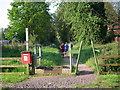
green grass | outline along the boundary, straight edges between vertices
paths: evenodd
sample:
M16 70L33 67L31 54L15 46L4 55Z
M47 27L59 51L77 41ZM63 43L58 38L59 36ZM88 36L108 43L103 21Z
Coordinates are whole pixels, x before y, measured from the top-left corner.
M97 80L93 82L90 84L85 84L73 85L74 88L114 88L119 90L120 88L120 86L117 84L120 83L120 79L119 81L120 75L110 74L107 75L99 75Z
M73 85L74 88L99 88L99 85L97 84L82 84L78 85Z
M23 81L29 78L29 75L25 74L5 74L1 76L2 82L3 83L15 83Z
M4 61L0 61L1 64L4 65L21 65L21 63L22 65L21 60L2 60Z
M114 43L103 44L105 45L100 45L94 44L95 51L96 53L96 57L99 56L103 55L102 54L102 49L104 49L104 53L105 51L104 55L118 55L119 53L118 49L119 50L119 48L118 48L120 43L116 42L112 42ZM93 52L91 46L91 45L87 46L83 46L81 51L80 60L78 60L84 64L86 64L91 67L92 67L92 69L96 72L95 60L93 56ZM108 62L110 62L110 61L114 63L119 63L120 61L120 59L113 59L115 60L111 59L113 60L107 59ZM77 45L76 48L72 49L74 50L78 50L79 48ZM73 56L75 57L76 58L77 58L77 54ZM101 60L102 59L97 60L100 62Z
M63 57L62 59L59 51L57 48L49 47L42 47L42 53L43 65L41 66L60 66L63 62ZM7 46L3 46L2 49L2 57L20 57L20 53L21 51L25 51L25 46L20 46L22 47L18 46L12 46L12 47L8 45L9 46L5 45ZM20 82L27 79L30 75L22 74L12 74L8 75L10 74L6 75L5 74L3 75L2 76L2 82L5 83L13 83ZM26 68L22 67L17 67L15 68L4 68L3 67L2 72L26 72ZM20 65L22 64L20 60L2 60L4 61L0 61L0 64L5 65ZM30 51L32 52L33 55L33 47L30 47Z
M53 47L49 47L50 46L42 47L42 60L43 60L43 65L42 66L60 66L63 63L63 58L61 57L59 49ZM33 52L33 48L30 49L31 52ZM38 51L37 51L38 52ZM38 54L38 53L37 53Z
M43 66L59 66L63 63L63 59L60 55L60 53L58 49L49 47L43 47L43 59L44 61Z
M22 67L4 67L3 69L2 67L2 72L26 72L26 68Z
M26 72L26 68L22 67L8 67L6 68L5 66L3 69L2 67L2 72ZM21 61L19 60L5 60L1 61L0 59L0 63L3 65L22 65ZM25 63L24 65L26 65Z
M85 85L81 84L83 85L75 85L72 87L81 88L120 88L120 87L116 86L116 83L120 83L120 81L117 81L120 79L117 77L120 77L120 75L112 74L108 74L106 75L98 75L98 79L94 82L90 84ZM81 53L80 60L80 62L89 66L93 69L96 74L97 72L94 56L93 58L93 54L91 46L83 46ZM94 46L96 49L96 56L101 56L102 54L102 49L104 49L105 53L105 55L119 55L119 49L118 47L120 43L116 42L114 42L112 43L107 44L103 45L99 45L95 44ZM120 63L120 59L107 59L107 62L112 63L113 63L114 60L114 63ZM77 45L75 49L74 47L74 50L78 50L79 47ZM101 59L97 60L99 61L100 64ZM73 55L75 56L76 59L77 57L77 55ZM119 71L119 68L117 68L117 71Z

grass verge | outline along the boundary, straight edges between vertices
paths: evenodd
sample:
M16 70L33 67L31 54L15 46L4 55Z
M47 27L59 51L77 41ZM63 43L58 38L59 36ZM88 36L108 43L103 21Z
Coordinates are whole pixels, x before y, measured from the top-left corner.
M29 75L25 74L3 74L5 75L1 75L2 83L15 83L23 81L29 78Z
M119 81L120 75L112 74L108 75L110 74L106 75L99 75L97 80L93 82L90 84L85 84L73 85L74 88L115 88L117 90L118 89L119 90L120 88L119 83L120 85L120 79Z

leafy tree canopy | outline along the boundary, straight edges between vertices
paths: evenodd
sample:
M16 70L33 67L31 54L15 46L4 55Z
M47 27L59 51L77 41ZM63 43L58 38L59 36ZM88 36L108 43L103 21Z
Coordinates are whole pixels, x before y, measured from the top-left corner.
M52 37L51 35L55 35L50 33L52 33L52 32L50 28L51 24L51 17L48 12L49 10L49 4L44 2L13 2L12 4L11 2L12 9L10 10L8 10L8 14L10 22L10 26L8 28L9 31L6 34L6 38L11 39L11 40L15 38L16 39L20 41L25 41L25 28L28 28L29 30L30 35L34 37L35 35L35 41L38 41L40 43L48 43L50 42Z
M105 5L105 12L107 17L110 22L114 22L118 20L118 15L116 11L115 12L114 8L110 2L106 2L104 3Z
M57 9L57 14L56 19L59 25L61 26L64 24L60 24L60 22L64 22L66 24L65 27L67 26L69 26L70 33L67 33L71 36L72 35L71 39L70 40L70 41L74 39L74 41L79 41L84 40L88 45L90 42L90 40L92 40L96 43L101 43L105 42L106 33L107 29L107 20L105 14L104 3L102 2L66 2L68 3L62 2L59 6L58 11ZM57 29L60 31L61 31L61 28ZM64 31L66 31L66 30L64 27Z

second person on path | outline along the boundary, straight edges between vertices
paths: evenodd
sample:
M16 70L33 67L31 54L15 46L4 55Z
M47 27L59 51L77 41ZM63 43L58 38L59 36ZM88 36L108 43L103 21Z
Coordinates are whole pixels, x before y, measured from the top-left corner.
M64 46L64 55L67 55L68 54L68 50L69 46L68 47L67 41Z

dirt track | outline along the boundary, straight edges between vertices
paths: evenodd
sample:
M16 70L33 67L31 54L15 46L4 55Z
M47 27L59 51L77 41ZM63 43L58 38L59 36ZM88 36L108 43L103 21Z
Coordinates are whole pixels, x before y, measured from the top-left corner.
M88 84L95 80L96 80L96 74L93 73L92 69L87 66L84 64L79 64L79 67L80 75L76 76L59 76L61 75L53 76L45 76L35 77L31 78L26 81L20 82L21 83L11 84L13 83L6 84L1 85L4 87L8 87L23 88L72 88L73 85L78 84ZM67 61L64 62L67 62L64 64L67 64L68 61L69 64L68 58L63 59Z

